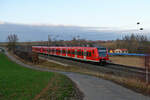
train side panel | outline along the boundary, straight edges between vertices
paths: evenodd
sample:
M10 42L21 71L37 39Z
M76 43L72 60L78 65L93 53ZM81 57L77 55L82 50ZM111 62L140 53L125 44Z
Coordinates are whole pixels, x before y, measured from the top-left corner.
M105 61L109 60L108 55L108 51L107 49L106 56L104 57L99 55L99 52L97 48L93 47L53 47L37 46L33 46L32 49L33 52L44 54L53 55L61 56L66 57L77 59L88 61L99 62L103 60L107 60Z

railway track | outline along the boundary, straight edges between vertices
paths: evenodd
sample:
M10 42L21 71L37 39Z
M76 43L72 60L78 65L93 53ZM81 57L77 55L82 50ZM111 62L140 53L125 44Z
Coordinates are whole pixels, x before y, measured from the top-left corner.
M130 77L136 78L145 79L145 71L146 73L145 69L134 67L126 66L117 64L109 63L108 65L102 66L97 63L91 62L87 62L73 59L63 58L65 57L60 57L52 55L46 56L39 54L40 56L45 58L48 59L62 63L68 65L72 66L81 67L97 72L105 73L110 74L112 74L118 76L128 77L132 78ZM5 50L4 47L3 49ZM30 51L31 53L31 50Z
M43 57L47 59L50 59L56 61L66 64L73 66L81 67L84 68L94 71L104 73L111 74L119 76L129 77L132 78L130 77L136 78L134 77L138 78L143 79L145 78L145 69L133 67L116 64L110 63L108 65L102 66L97 63L89 62L82 61L78 60L71 59L55 56L51 56L53 55L47 56L41 55L39 56Z

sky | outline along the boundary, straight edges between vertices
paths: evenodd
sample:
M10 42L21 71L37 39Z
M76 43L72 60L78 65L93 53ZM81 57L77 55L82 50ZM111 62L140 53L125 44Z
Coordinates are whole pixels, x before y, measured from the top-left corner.
M18 23L25 24L40 24L61 25L67 25L80 26L101 27L109 27L129 29L133 29L138 27L135 23L139 22L141 23L139 27L142 27L145 29L150 29L150 11L149 13L150 7L150 0L0 0L0 25L4 22Z

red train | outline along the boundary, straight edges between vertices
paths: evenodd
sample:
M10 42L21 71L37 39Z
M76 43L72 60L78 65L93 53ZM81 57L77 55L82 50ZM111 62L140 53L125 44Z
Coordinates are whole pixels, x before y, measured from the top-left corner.
M101 64L102 64L106 63L109 59L108 54L108 50L106 48L100 47L101 48L93 47L55 47L39 46L32 46L32 52L35 52L41 54L49 55L53 55L65 57L76 59L87 61L98 62Z

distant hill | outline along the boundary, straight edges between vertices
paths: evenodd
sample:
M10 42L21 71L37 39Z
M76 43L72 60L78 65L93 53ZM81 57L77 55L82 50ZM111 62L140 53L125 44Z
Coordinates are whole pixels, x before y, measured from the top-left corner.
M53 25L33 25L15 24L7 23L3 23L1 24L0 25L0 42L6 41L6 39L8 35L13 33L18 35L20 41L39 41L43 40L44 41L48 39L48 35L50 35L52 39L59 40L70 40L74 37L77 37L82 39L93 40L114 40L118 38L121 38L124 33L132 33L132 31L126 31L114 30L106 27L83 27L73 26Z

